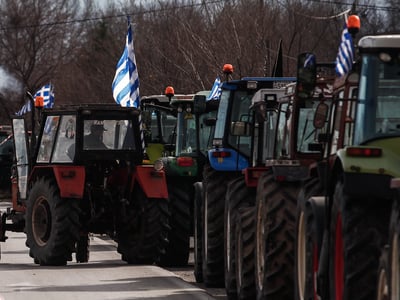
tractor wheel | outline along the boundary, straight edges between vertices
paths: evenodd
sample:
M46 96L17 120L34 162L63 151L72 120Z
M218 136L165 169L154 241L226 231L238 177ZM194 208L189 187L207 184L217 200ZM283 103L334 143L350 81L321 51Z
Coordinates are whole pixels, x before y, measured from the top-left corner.
M378 274L377 292L377 296L376 299L379 300L387 300L392 299L389 293L390 292L389 283L390 277L389 258L388 247L386 246L383 250L379 261ZM398 266L398 261L397 264ZM398 284L397 282L396 285Z
M299 193L297 207L296 233L295 264L295 300L313 299L317 300L317 288L316 284L317 280L317 274L319 258L321 248L324 225L317 222L318 217L308 201L310 197L322 194L322 190L319 184L318 178L312 178L305 181Z
M79 239L76 244L76 261L79 263L84 263L89 261L89 251L90 241L89 236L86 232L86 234L81 234Z
M234 172L227 172L215 171L210 167L205 166L203 180L204 195L202 211L203 215L203 249L202 253L203 261L203 278L204 284L208 287L224 287L224 218L225 196L228 182L238 176L238 173Z
M245 177L241 176L229 182L225 198L224 223L224 247L225 255L224 253L225 261L225 289L229 299L234 299L237 294L236 283L235 260L235 229L238 210L241 207L254 206L255 196L251 189L246 186Z
M155 262L159 262L160 257L165 251L169 227L168 222L169 216L167 199L161 199L147 198L142 189L136 186L133 193L130 205L127 208L126 214L118 227L117 238L118 244L117 251L120 253L123 260L130 264L151 264Z
M297 198L299 187L299 183L287 182L277 183L272 174L266 173L260 180L257 190L256 221L257 219L256 232L256 283L257 299L293 299L294 291L294 254L295 218Z
M330 282L330 299L374 299L376 295L378 275L378 268L381 250L387 241L390 215L391 203L387 198L383 200L351 197L345 193L342 182L338 182L334 191L330 230L330 244L331 246L329 258Z
M65 265L67 261L72 260L72 253L75 249L75 245L79 238L79 210L78 201L74 199L66 199L60 198L59 190L55 181L49 179L41 178L34 183L27 202L25 230L27 237L26 245L30 248L29 253L36 263L43 265Z
M199 182L194 185L195 189L194 198L194 207L193 214L194 222L193 220L194 228L194 275L197 283L203 283L202 264L202 211L201 211L203 195L202 187L202 183Z
M239 209L235 231L236 238L235 239L236 245L235 249L236 257L236 264L237 292L237 299L255 299L256 294L255 285L255 258L254 254L255 246L255 207L244 207Z
M192 185L181 184L183 182L173 181L168 183L169 203L169 209L170 215L169 224L171 228L168 235L169 242L166 248L166 252L161 257L159 264L164 267L176 267L187 266L189 257L190 245L191 220L190 217L190 205L191 195L194 193L188 188Z
M400 299L400 287L398 283L400 276L400 197L397 195L393 203L393 208L392 208L390 224L389 233L389 247L386 251L388 256L388 265L386 275L387 283L389 287L389 296L386 298L377 298L380 299ZM378 294L379 296L379 289Z

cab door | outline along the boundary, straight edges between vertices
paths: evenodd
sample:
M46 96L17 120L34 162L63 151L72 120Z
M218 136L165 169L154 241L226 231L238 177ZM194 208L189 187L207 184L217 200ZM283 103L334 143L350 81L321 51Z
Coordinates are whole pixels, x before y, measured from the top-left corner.
M17 175L17 179L19 199L25 200L27 196L27 182L29 171L29 159L30 161L28 146L28 134L26 128L25 120L22 118L14 118L12 121L12 127L14 139L15 153L15 160Z

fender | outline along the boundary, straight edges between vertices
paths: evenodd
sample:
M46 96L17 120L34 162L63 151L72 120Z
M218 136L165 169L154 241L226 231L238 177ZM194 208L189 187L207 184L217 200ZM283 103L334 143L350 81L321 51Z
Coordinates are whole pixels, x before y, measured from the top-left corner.
M346 153L346 148L338 151L337 156L337 160L335 164L340 165L343 171L343 177L344 191L346 194L361 197L374 197L391 199L392 193L390 187L390 179L399 171L394 169L400 166L400 162L392 159L391 154L383 154L382 157L373 158L369 157L349 157Z
M39 176L49 176L54 175L59 189L61 198L76 198L80 199L83 198L85 182L85 168L82 166L55 165L54 165L52 166L36 166L32 172L30 181Z
M134 186L137 182L144 192L147 198L161 198L168 199L168 193L166 179L164 170L158 171L154 170L153 165L142 165L140 166L136 166L134 174L132 179L131 190L132 190Z
M236 151L232 149L228 148L219 148L217 149L212 149L208 150L208 157L210 164L212 168L218 171L240 171L244 169L249 167L249 163L247 159Z

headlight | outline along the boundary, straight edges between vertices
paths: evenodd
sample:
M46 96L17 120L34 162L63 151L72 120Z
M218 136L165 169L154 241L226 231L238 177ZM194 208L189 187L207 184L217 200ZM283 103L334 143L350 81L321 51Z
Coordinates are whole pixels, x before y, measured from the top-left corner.
M161 171L164 167L163 161L160 159L159 159L155 161L154 164L154 170L157 171Z

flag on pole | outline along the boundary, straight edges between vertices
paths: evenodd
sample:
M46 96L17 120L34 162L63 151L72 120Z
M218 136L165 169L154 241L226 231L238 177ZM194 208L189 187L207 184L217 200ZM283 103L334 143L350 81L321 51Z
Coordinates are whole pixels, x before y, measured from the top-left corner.
M41 88L35 93L34 98L38 97L39 96L43 97L43 100L44 108L52 108L54 104L54 91L53 87L51 83L50 83L46 85L45 85Z
M124 51L121 57L118 62L115 76L112 83L113 96L116 102L120 105L124 107L134 107L138 108L140 104L139 91L139 80L136 63L133 44L133 37L131 25L129 17L128 18L128 29L126 39L126 43Z
M345 25L342 33L340 46L339 47L338 54L336 60L336 74L340 77L345 75L351 71L355 54L353 42L351 34L348 31L347 25Z
M31 111L31 101L28 100L16 114L17 116L21 116Z
M210 93L206 99L206 101L213 100L219 100L221 95L221 80L219 76L218 75L214 82L213 86L210 92Z

